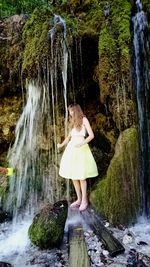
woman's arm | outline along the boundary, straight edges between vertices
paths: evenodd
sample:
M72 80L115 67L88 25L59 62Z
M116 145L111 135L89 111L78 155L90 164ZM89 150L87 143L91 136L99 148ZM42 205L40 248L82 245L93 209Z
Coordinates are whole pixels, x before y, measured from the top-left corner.
M69 142L71 136L70 133L69 134L61 144L59 143L57 144L57 148L61 148Z
M0 168L0 173L6 174L8 172L7 168L1 167Z
M88 135L89 136L78 145L76 146L79 147L90 142L94 137L94 134L90 124L87 118L85 116L83 119L83 124L85 127L87 131Z

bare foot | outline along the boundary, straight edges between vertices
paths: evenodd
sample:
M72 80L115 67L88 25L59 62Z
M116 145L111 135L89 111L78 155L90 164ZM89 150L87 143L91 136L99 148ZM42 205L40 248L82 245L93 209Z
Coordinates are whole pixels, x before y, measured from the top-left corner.
M81 203L81 201L79 200L77 200L71 204L70 207L72 208L79 207Z
M83 211L87 209L88 205L88 203L87 202L83 202L83 204L82 202L79 208L79 211Z

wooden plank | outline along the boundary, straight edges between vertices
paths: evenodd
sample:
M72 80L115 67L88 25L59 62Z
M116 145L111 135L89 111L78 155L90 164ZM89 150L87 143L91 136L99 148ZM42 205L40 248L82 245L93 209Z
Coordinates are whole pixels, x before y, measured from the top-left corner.
M69 267L90 267L88 255L86 246L85 242L83 229L82 226L75 226L75 228L72 227L74 226L70 226L69 229Z
M109 252L110 256L114 257L119 254L123 253L125 250L123 246L112 234L103 224L100 219L95 213L91 212L89 208L81 213L85 221L97 236L101 241Z

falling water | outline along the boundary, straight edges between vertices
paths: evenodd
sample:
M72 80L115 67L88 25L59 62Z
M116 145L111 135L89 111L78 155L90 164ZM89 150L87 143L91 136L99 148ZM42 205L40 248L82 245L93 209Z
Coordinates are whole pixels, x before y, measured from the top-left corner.
M62 181L58 174L58 156L57 143L61 140L58 140L58 134L61 124L65 136L67 132L68 111L67 110L67 82L68 60L68 49L66 43L66 25L64 20L59 16L54 15L54 19L53 26L49 32L49 48L50 46L49 56L46 62L45 66L39 66L38 79L27 82L26 88L24 94L25 98L23 111L17 123L15 133L16 137L13 145L10 149L8 155L9 165L14 168L14 175L10 180L10 184L9 193L6 210L13 211L13 223L7 227L2 225L5 234L0 236L0 260L9 260L16 266L26 266L27 255L31 249L28 237L28 228L32 221L33 216L41 204L48 202L52 203L58 200L66 194L61 188ZM64 121L60 119L65 115L65 131L64 128ZM67 186L67 193L69 191L69 183ZM69 193L66 195L69 199Z
M57 94L57 88L58 86L56 78L58 78L58 70L60 67L61 75L62 73L63 91L64 102L65 112L65 136L67 133L68 111L67 108L67 77L68 57L68 50L66 44L66 26L65 22L60 16L56 15L54 17L54 25L52 29L49 32L51 39L51 61L50 74L51 78L52 98L52 103L55 104L54 95ZM61 57L56 56L61 50ZM56 103L58 100L56 95L56 97ZM53 107L53 113L54 111L54 105ZM53 118L56 115L54 114Z
M137 14L132 18L134 32L133 33L134 52L135 58L135 80L136 90L137 104L139 124L140 143L141 157L141 178L142 196L143 204L142 209L145 214L150 214L150 103L150 46L150 42L148 32L148 24L146 14L142 10L142 5L140 1L136 1L137 9Z
M54 17L54 23L53 27L49 32L50 39L51 45L51 62L49 71L51 87L52 103L53 124L54 126L54 138L55 142L54 155L54 163L58 162L57 140L57 136L56 125L60 125L58 110L59 106L60 96L63 98L64 102L64 111L65 123L65 127L62 125L65 129L64 133L64 137L68 136L67 135L68 119L68 110L67 105L68 107L67 98L67 84L68 62L68 51L66 37L66 23L60 16L56 15ZM67 191L67 198L69 201L69 180L66 181ZM58 75L60 71L61 75L61 81L59 81L59 75ZM62 97L60 94L60 89L62 86ZM57 182L58 172L56 172L56 180Z
M41 77L38 77L38 81L30 81L26 87L26 104L16 127L16 139L8 155L10 166L13 166L15 173L10 182L10 193L7 205L7 209L13 209L14 215L18 214L20 210L25 210L29 213L34 213L40 202L48 201L53 202L60 199L61 194L60 183L60 179L58 175L58 152L57 148L58 138L58 126L60 126L60 117L63 109L65 117L65 135L67 131L68 112L67 111L67 75L68 53L66 43L66 26L64 20L59 16L55 15L53 28L49 31L50 39L50 61L48 58L46 68L47 70L46 77L42 83ZM64 107L59 107L60 97L64 100ZM58 24L60 28L58 32Z
M16 128L16 138L12 148L10 150L8 156L10 165L14 167L15 172L14 177L11 178L10 183L10 193L7 205L9 207L13 205L14 215L18 214L18 209L24 209L25 206L29 212L34 212L34 208L35 210L38 205L39 201L44 200L54 201L54 195L52 190L51 192L51 188L55 188L55 182L51 173L50 158L51 142L50 144L51 135L49 127L51 122L49 101L48 100L48 88L44 86L42 88L33 82L30 82L27 87L27 102L19 119Z

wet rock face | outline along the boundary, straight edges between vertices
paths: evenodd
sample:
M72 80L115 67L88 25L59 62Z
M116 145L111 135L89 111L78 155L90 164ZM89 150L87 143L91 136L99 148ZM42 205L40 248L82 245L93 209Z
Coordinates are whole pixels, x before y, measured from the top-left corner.
M115 149L115 153L111 161L107 171L106 175L97 185L95 190L91 192L90 198L91 202L98 212L103 214L115 225L122 224L126 225L134 221L138 213L140 205L139 179L138 169L139 163L138 150L139 152L138 143L138 134L136 128L133 127L126 130L119 136Z
M0 262L0 267L11 267L12 265L8 263L4 262Z
M6 18L1 18L0 21L0 45L1 53L0 70L1 74L0 87L0 97L9 93L9 94L18 89L20 81L20 76L21 64L23 48L22 35L22 30L25 23L27 19L27 16L23 15L16 15Z
M3 155L3 153L7 153L10 143L14 140L15 134L15 126L20 115L20 114L22 107L22 102L20 97L14 96L13 96L6 98L6 97L0 100L0 144L0 165L3 166L7 166L6 160L6 156Z
M4 211L0 209L0 223L1 223L11 220L12 218L11 214L9 214L9 213ZM1 266L1 265L0 264L0 266Z
M21 111L21 95L22 91L21 86L20 75L22 58L23 46L22 35L23 27L25 24L28 16L22 15L16 15L0 19L0 48L1 52L0 69L1 76L0 79L0 103L1 101L0 110L0 165L8 165L5 164L7 151L10 144L14 139L14 134L15 126Z
M48 204L34 217L33 222L30 227L28 232L30 240L37 246L38 246L42 249L51 248L58 246L61 242L63 238L65 222L66 222L68 208L68 204L66 200L62 201L55 202L54 205Z

